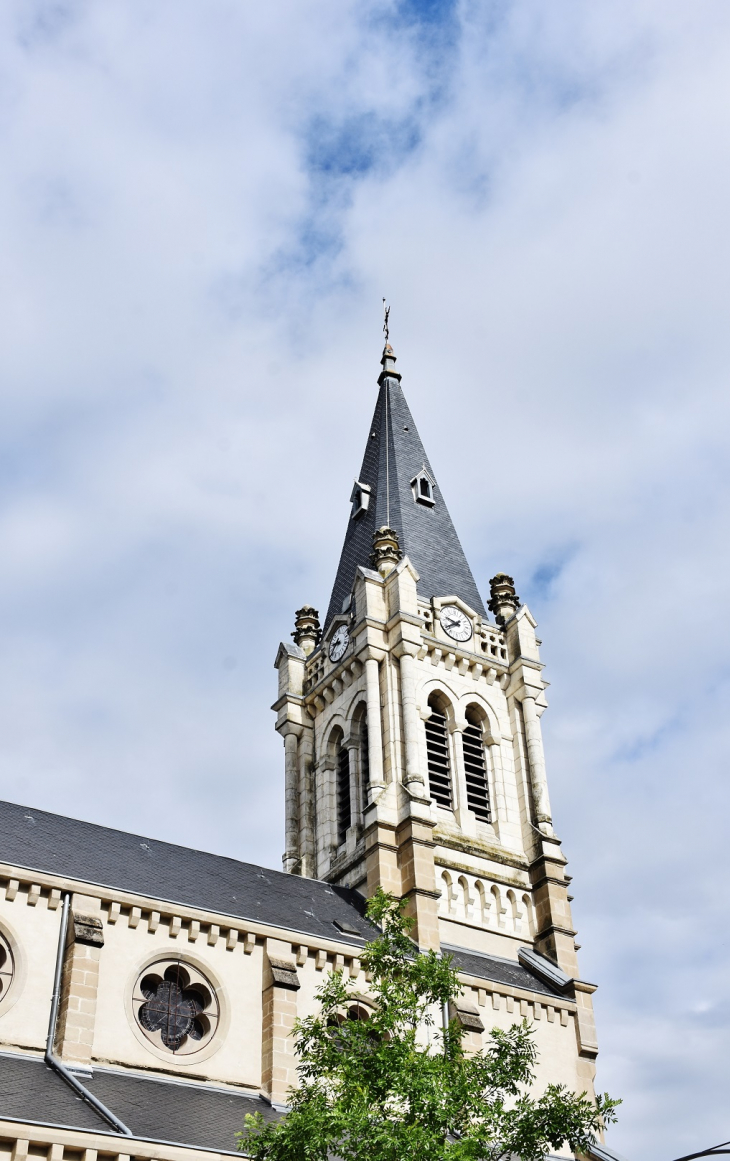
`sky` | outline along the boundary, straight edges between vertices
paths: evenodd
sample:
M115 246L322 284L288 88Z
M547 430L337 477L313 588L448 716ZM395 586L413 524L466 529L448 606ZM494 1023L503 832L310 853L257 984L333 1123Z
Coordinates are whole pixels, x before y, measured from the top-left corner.
M283 845L283 747L273 728L274 658L303 602L326 609L377 390L384 295L392 305L391 334L409 403L483 595L494 572L508 572L539 623L551 705L543 720L553 813L571 868L583 977L597 983L598 1087L625 1100L607 1143L630 1160L665 1161L730 1138L727 857L730 649L728 625L728 369L730 365L730 9L725 0L551 0L383 0L159 1L7 0L0 8L0 443L0 794L14 801L278 867Z

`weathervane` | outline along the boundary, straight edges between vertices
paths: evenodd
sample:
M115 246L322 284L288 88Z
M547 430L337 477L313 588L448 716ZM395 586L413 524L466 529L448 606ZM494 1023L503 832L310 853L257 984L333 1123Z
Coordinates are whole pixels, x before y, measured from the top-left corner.
M384 315L383 331L385 336L385 343L388 344L389 340L389 324L390 306L386 305L386 299L383 297Z

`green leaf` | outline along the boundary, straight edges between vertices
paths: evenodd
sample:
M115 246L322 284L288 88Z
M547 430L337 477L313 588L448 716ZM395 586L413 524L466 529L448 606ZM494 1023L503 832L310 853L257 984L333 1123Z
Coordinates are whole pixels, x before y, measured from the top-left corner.
M585 1154L601 1129L615 1119L616 1101L604 1094L595 1101L552 1084L538 1097L531 1095L537 1059L532 1030L525 1020L507 1030L492 1029L481 1052L466 1055L461 1027L453 1020L446 1029L441 1027L442 1006L457 998L462 989L450 958L419 952L408 935L414 921L404 916L404 903L379 889L368 903L367 914L382 933L362 950L361 961L371 975L369 1019L351 1018L363 1005L356 999L355 984L338 971L329 973L318 990L319 1012L296 1022L294 1033L299 1063L299 1087L289 1092L290 1110L278 1123L265 1123L260 1114L248 1115L237 1146L257 1161L326 1161L334 1155L345 1161L501 1161L514 1154L526 1161L543 1161L549 1151L566 1145Z

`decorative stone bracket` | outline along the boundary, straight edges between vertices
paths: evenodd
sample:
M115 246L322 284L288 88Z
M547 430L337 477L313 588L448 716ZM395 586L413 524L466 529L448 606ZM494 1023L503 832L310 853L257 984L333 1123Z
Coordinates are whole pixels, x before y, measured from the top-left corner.
M67 940L67 945L73 943L97 947L103 947L104 943L103 927L101 919L93 916L81 915L74 914L69 929L69 936Z
M290 962L269 957L269 963L272 981L274 985L280 986L292 990L298 990L301 986L295 964Z
M483 1032L485 1027L478 1011L478 1008L470 1002L462 998L458 998L455 1002L451 1001L449 1005L449 1015L451 1020L456 1020L460 1027L470 1032Z
M283 957L291 951L291 946L280 941L269 938L264 959L263 992L262 1059L262 1074L261 1081L262 1093L274 1106L285 1107L288 1090L297 1082L296 1063L292 1034L297 1014L297 992L300 987L296 961Z

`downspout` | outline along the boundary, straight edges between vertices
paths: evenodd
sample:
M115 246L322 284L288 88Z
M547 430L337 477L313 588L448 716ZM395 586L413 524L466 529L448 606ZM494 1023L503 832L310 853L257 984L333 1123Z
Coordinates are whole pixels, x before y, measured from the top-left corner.
M54 984L47 1041L44 1057L45 1063L49 1066L117 1132L127 1136L133 1136L131 1130L118 1118L88 1089L69 1070L54 1054L54 1045L59 1005L65 946L67 932L70 901L70 895L67 891L64 895L54 979Z
M445 999L442 1003L442 1009L441 1013L442 1017L442 1028L445 1034L448 1031L450 1022L449 1006L447 1001ZM443 953L439 950L437 954L437 958L443 960ZM444 1043L444 1049L445 1047L445 1041Z

